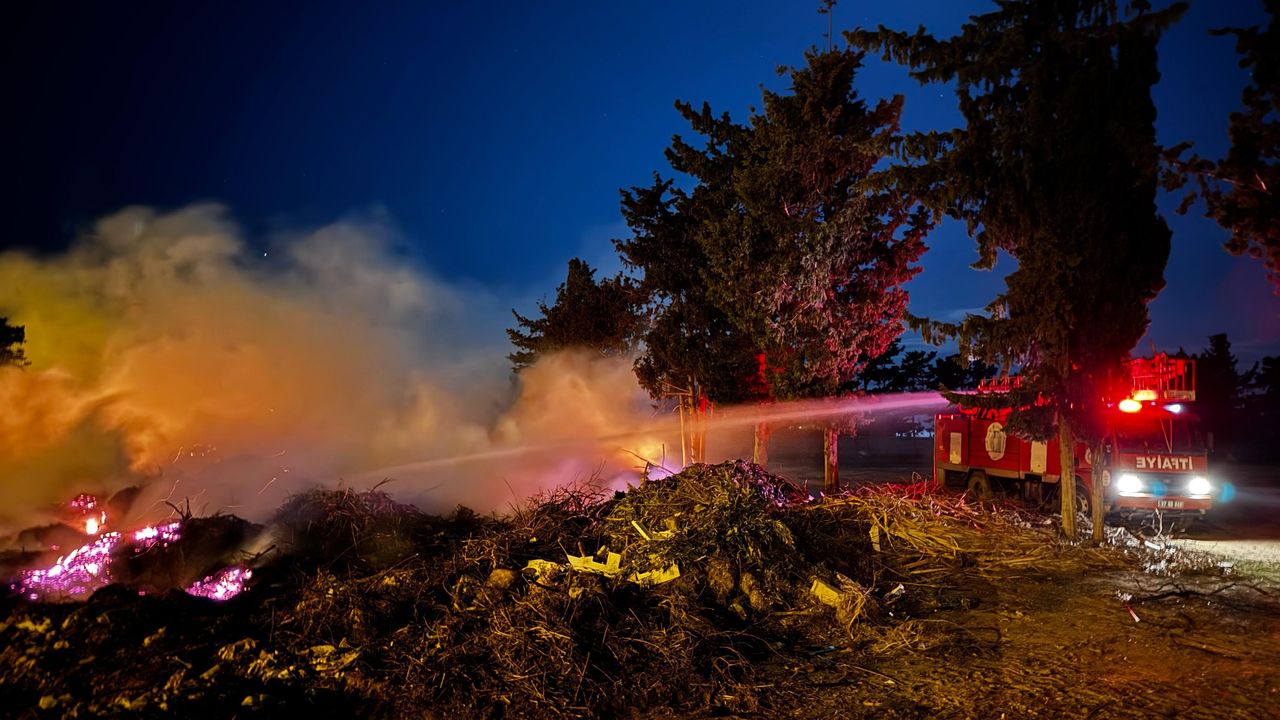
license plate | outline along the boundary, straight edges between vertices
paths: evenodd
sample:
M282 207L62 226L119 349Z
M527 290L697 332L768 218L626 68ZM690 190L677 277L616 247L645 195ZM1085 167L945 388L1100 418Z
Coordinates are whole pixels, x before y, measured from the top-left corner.
M1158 500L1156 504L1158 508L1179 509L1184 507L1184 501L1178 500Z

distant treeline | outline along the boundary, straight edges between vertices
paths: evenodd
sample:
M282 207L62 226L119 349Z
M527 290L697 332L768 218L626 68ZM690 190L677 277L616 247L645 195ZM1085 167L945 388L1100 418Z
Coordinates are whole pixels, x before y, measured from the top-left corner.
M1197 359L1197 394L1196 411L1201 417L1205 431L1213 433L1215 453L1221 458L1243 462L1280 462L1280 356L1267 356L1247 368L1241 369L1226 333L1209 336L1209 343L1201 352L1189 355L1183 350L1180 355Z
M913 350L905 351L900 340L895 339L884 354L870 361L859 374L852 385L845 389L873 393L909 392L944 389L951 390L973 389L982 380L994 377L998 371L995 366L977 362L969 362L958 353L942 357L933 351Z

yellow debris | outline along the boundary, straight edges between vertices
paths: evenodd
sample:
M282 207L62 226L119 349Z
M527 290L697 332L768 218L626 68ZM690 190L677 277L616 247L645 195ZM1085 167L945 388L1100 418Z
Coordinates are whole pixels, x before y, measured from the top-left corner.
M814 578L810 591L818 601L831 607L839 607L843 599L843 595L840 591L818 578Z
M584 556L566 555L570 568L576 570L596 573L615 578L621 574L621 554L606 551L606 561L602 563L597 561L594 556L588 555Z
M639 584L654 585L665 583L680 577L680 571L678 565L673 563L668 568L649 571L641 573L633 573L630 580Z

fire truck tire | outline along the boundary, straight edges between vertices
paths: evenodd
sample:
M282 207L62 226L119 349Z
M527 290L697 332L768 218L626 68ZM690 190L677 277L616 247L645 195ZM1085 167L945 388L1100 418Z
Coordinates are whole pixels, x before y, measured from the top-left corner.
M983 471L974 471L969 474L966 486L968 494L975 499L982 501L987 501L992 500L994 496L991 483L989 479Z
M1076 477L1076 513L1090 514L1091 502L1088 489L1084 487L1081 479ZM1046 493L1040 507L1056 513L1060 507L1061 483L1054 483Z
M1081 478L1076 477L1076 507L1077 513L1089 514L1091 510L1091 498L1088 488L1085 487Z

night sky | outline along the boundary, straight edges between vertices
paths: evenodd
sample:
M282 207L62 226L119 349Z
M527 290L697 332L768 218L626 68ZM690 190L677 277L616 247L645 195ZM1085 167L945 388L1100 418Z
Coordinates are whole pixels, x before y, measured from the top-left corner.
M672 134L687 129L671 106L675 98L708 102L741 118L759 98L759 86L784 87L773 71L778 64L801 63L804 48L825 42L826 21L813 2L732 2L348 3L36 2L6 4L3 16L5 177L3 246L55 252L95 218L133 203L171 208L209 199L225 203L253 237L359 214L386 218L400 229L405 260L529 312L532 301L551 293L575 254L612 273L618 266L608 239L625 234L618 208L618 188L648 183ZM1207 219L1173 215L1176 197L1160 203L1175 233L1165 292L1152 305L1153 326L1141 349L1201 349L1210 333L1227 331L1242 361L1280 352L1280 300L1271 293L1259 261L1232 258L1220 249L1225 234ZM1226 147L1227 113L1237 106L1246 75L1237 67L1232 39L1208 36L1207 28L1263 22L1262 2L1193 0L1191 10L1160 45L1162 80L1155 90L1161 142L1193 141L1201 154L1216 155ZM950 223L931 236L922 274L910 286L913 312L947 319L984 304L1000 287L1000 274L969 271L975 248L959 227ZM950 35L969 14L991 8L989 1L911 0L845 2L836 6L836 29L878 24ZM951 89L919 86L900 69L871 58L858 79L859 93L871 99L904 92L906 128L949 127L960 121Z

